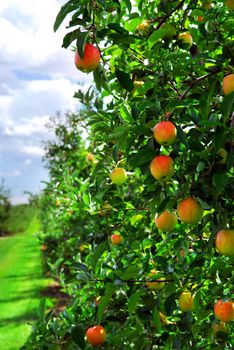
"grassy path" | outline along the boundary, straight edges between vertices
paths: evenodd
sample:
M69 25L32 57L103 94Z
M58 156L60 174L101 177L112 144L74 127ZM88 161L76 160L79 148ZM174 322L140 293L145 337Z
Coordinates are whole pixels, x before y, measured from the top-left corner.
M39 230L39 222L36 216L34 216L27 229L23 234L18 234L14 236L0 239L0 349L9 350L18 350L24 343L29 335L32 322L37 318L37 311L40 299L40 289L46 286L47 282L42 276L42 271L40 251L37 240L33 234Z

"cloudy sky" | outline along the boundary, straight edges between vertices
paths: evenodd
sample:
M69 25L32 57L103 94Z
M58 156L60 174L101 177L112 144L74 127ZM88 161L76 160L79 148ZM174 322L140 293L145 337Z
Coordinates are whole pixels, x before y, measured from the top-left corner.
M12 203L24 202L27 196L23 194L24 190L36 193L43 188L42 181L47 179L47 174L42 164L43 149L42 141L48 140L51 136L45 126L50 116L55 115L57 111L62 112L77 109L76 101L73 97L74 92L79 88L78 83L90 84L91 77L78 71L75 67L73 61L73 52L69 49L65 50L61 48L63 38L65 31L65 25L57 32L53 33L53 22L61 6L67 0L0 0L0 179L4 177L6 186L11 189Z

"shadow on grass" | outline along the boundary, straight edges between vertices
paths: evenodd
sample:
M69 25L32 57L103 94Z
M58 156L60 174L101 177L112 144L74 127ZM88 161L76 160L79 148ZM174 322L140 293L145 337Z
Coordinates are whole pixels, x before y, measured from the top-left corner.
M16 324L17 325L20 323L24 323L35 322L38 318L36 314L36 308L35 311L30 313L26 313L22 315L18 316L8 317L2 318L0 322L0 327L8 326L9 324L14 325Z
M44 279L44 278L40 272L36 273L28 274L23 275L25 274L15 275L10 275L2 277L0 275L0 280L6 280L10 279L21 280L26 280L24 281L29 280L40 279Z

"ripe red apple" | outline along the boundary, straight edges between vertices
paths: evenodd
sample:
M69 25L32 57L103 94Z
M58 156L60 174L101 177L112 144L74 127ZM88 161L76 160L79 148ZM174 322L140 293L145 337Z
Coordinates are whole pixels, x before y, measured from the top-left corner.
M216 236L215 243L216 248L219 253L225 255L230 256L234 256L234 230L225 230L223 229L218 232Z
M226 3L226 5L230 11L233 10L234 10L234 0L227 0Z
M193 309L193 302L194 298L193 297L189 291L184 291L186 292L182 292L179 297L179 307L182 312L186 312L194 310Z
M114 169L110 174L110 177L113 183L117 185L122 185L127 179L127 174L124 168L118 168Z
M166 210L159 215L159 217L156 213L155 220L155 224L157 228L167 232L169 232L173 231L177 223L177 218L175 214L171 213L167 210Z
M191 197L189 197L187 198L182 200L178 205L177 209L178 215L182 222L193 224L194 224L198 223L201 219L203 215L204 211L202 207L195 198Z
M88 72L94 71L97 67L100 61L100 53L98 49L98 48L91 44L85 44L84 49L84 56L82 59L79 55L77 50L76 49L75 56L75 64L77 68L83 72L90 73Z
M153 132L155 140L161 145L170 145L174 143L176 138L177 131L175 126L172 122L168 121L163 121L156 124L153 129Z
M170 179L173 176L174 172L174 163L171 157L169 156L164 155L161 155L154 157L155 158L151 161L150 168L151 173L154 178L160 181L166 181Z
M214 312L217 318L222 321L226 323L232 322L234 319L234 302L230 300L231 301L226 301L226 302L222 300L219 300L215 303L214 308Z
M147 287L152 290L160 290L165 286L165 282L158 282L161 280L165 280L165 278L163 277L157 278L158 281L152 282L146 282ZM153 269L148 276L149 279L159 273L161 271L155 271L157 270Z
M185 43L190 45L191 46L193 42L193 38L192 38L191 34L190 34L186 32L182 32L184 33L180 33L178 37L179 39L180 40Z
M86 331L86 337L88 342L93 346L98 346L104 343L106 339L106 333L105 328L99 325L97 325L90 328Z
M123 239L122 235L119 233L117 232L112 235L111 236L111 241L113 245L118 245L122 243Z
M224 94L228 94L234 91L234 74L230 74L226 76L225 76L222 83L222 86Z

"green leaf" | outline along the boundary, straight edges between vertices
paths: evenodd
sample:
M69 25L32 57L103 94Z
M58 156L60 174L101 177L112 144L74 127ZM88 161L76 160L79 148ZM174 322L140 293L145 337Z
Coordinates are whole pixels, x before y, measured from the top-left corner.
M221 107L221 112L224 118L225 123L227 121L229 116L233 111L234 96L234 92L232 92L224 97Z
M143 292L144 291L140 289L138 290L133 294L131 296L129 299L128 304L128 311L130 315L134 312L138 304L138 302Z
M226 186L228 184L229 180L228 176L224 173L217 173L219 174L214 174L212 178L212 182L216 189L218 193L222 192Z
M108 243L105 241L98 245L94 251L93 255L92 256L92 266L94 270L99 259L104 252L104 251L108 249Z
M78 32L77 35L77 40L76 45L78 53L81 59L85 58L84 57L84 46L85 46L88 35L88 32Z
M63 44L62 45L63 48L68 48L71 43L75 40L77 39L77 35L78 31L77 30L66 34L63 40Z
M139 272L138 268L134 266L130 265L125 271L117 270L116 269L115 273L120 279L127 281L125 280L133 279L138 276Z
M129 12L130 13L132 9L132 5L130 0L122 0L123 4L124 2Z
M153 313L153 321L157 328L157 331L160 332L161 332L161 327L160 314L157 308L155 306Z
M125 108L124 104L120 109L119 111L120 113L121 118L125 121L132 124L133 122L134 124L134 120L131 114L127 108L126 106Z
M123 88L130 92L131 91L134 89L134 85L132 80L129 74L128 74L121 70L117 69L116 68L115 73L117 78L119 82Z
M83 325L84 324L79 324L75 326L72 326L71 329L71 336L73 341L77 344L78 344L81 349L84 349L86 345L85 338L85 329Z
M167 30L162 29L158 29L149 36L148 41L149 47L152 48L158 41L164 37L167 32Z
M107 26L111 29L112 29L117 32L121 34L128 34L128 31L124 28L119 25L120 24L114 23L109 23Z
M82 196L82 198L84 202L85 205L89 207L90 205L91 200L90 195L90 193L84 192Z
M77 5L76 3L75 5L73 0L71 0L66 3L66 4L62 6L55 20L53 29L55 33L67 15L69 13L77 9Z
M97 318L97 323L100 324L102 320L103 314L104 311L108 304L116 289L116 287L112 285L109 285L106 287L105 294L103 297L101 297L98 307Z

